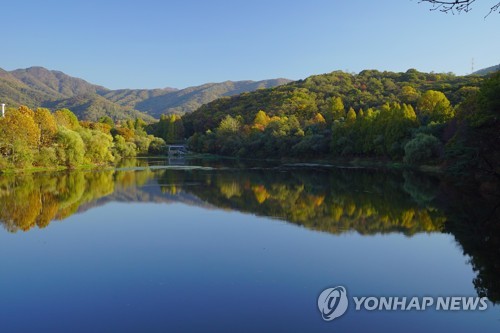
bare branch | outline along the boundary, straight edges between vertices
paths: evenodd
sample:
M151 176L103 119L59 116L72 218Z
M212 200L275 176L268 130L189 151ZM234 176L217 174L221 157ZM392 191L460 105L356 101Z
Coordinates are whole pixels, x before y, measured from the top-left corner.
M477 0L455 0L447 1L427 0L420 0L419 3L425 2L429 2L433 5L432 11L438 10L442 12L447 13L451 12L452 14L464 12L469 12L471 9L472 11L471 4Z
M492 7L491 7L490 11L485 17L485 18L491 14L492 12L499 11L500 14L499 7L500 9L500 2L498 3Z
M432 8L429 10L433 11L438 10L445 13L452 13L452 14L465 12L466 13L472 10L472 4L477 0L450 0L446 1L432 0L419 0L419 3L426 2L432 4ZM497 4L491 7L489 13L485 17L489 16L493 12L500 12L500 1Z

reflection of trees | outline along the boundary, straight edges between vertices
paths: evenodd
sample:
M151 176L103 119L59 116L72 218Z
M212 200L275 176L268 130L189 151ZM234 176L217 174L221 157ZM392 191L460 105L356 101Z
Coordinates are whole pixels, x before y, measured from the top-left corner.
M114 186L112 178L112 171L105 171L101 172L64 172L55 174L33 174L5 176L0 179L1 190L0 195L1 204L0 209L0 217L7 229L11 231L22 230L27 231L36 225L41 228L46 227L53 219L63 219L74 213L82 203L89 202L97 198L113 192Z
M131 187L135 188L144 184L147 180L152 178L152 172L148 170L133 172L123 172L111 170L106 170L98 172L93 171L89 172L79 171L52 173L47 173L1 176L0 181L0 219L8 230L14 232L18 230L26 231L36 226L42 228L47 226L51 221L64 219L77 212L81 205L91 203L98 199L111 194L115 191L115 185L122 187Z
M479 294L500 303L500 233L498 196L480 196L475 189L447 187L434 179L410 173L401 174L376 171L307 169L303 170L260 169L252 170L231 169L223 170L165 170L137 169L137 164L131 162L124 170L82 171L17 175L5 175L0 178L0 221L8 231L29 230L36 226L43 228L53 220L61 220L79 211L111 201L169 202L176 200L198 205L208 203L214 206L282 219L308 228L337 234L352 231L368 234L399 232L409 235L421 232L448 232L453 234L462 247L477 274L474 284Z
M250 212L255 214L280 218L313 229L337 233L352 230L365 234L392 232L398 231L410 235L419 232L441 231L445 220L444 214L428 203L430 193L437 188L431 183L425 183L425 187L419 192L417 178L407 175L403 178L397 175L378 172L326 171L311 170L288 172L271 171L267 170L247 172L222 171L209 173L191 173L185 181L203 182L204 186L189 187L185 189L216 206ZM177 173L166 170L164 178L174 177Z
M462 184L460 189L453 187L445 187L443 191L445 198L444 206L448 215L449 219L445 226L445 231L452 234L462 247L464 254L470 256L470 262L477 275L473 282L479 295L488 297L493 303L500 303L500 200L497 187L496 194L491 193L487 194L473 187L471 188Z

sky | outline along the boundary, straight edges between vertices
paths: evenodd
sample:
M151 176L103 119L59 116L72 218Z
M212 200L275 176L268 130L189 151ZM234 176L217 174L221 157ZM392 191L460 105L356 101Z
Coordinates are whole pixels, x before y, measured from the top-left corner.
M458 75L470 74L474 58L474 69L500 64L500 44L497 39L500 28L500 14L496 13L484 18L496 0L478 0L470 13L454 15L429 10L431 5L412 0L309 0L305 1L259 0L133 0L75 0L71 1L49 0L5 1L1 7L1 39L0 68L8 70L38 66L60 71L112 89L127 88L179 88L229 80L260 80L274 78L300 79L337 70L356 72L366 69L402 71L412 68L428 72L453 72Z

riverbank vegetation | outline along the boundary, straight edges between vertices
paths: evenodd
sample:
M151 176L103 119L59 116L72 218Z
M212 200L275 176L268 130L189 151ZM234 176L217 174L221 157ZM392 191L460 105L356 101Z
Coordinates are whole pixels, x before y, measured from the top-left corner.
M144 129L146 123L141 119L129 120L116 124L108 117L102 117L99 122L79 121L76 115L67 109L56 110L53 114L49 109L39 108L34 111L25 106L21 106L17 109L7 109L4 117L0 118L0 170L9 170L39 168L50 169L66 168L71 169L83 166L107 165L126 157L133 157L139 154L155 154L164 152L165 142L161 139L147 134Z

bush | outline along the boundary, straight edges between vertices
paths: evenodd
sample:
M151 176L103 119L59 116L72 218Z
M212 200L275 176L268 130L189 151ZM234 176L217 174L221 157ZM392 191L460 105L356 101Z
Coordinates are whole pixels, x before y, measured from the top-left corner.
M440 141L432 135L425 134L419 133L403 147L405 151L404 162L410 164L416 164L426 162L432 158L440 156L441 145Z
M113 152L115 157L120 158L131 157L135 157L136 155L136 146L135 144L130 142L126 142L125 138L120 135L117 135L114 137L115 143Z
M165 141L161 138L154 137L151 142L149 146L148 151L149 154L158 155L166 153L166 149L167 147Z
M56 151L57 150L52 147L42 147L39 152L35 157L34 163L33 163L35 166L46 167L56 166L58 163Z
M113 139L111 135L102 132L97 130L93 130L85 128L80 128L78 132L82 139L85 145L85 157L87 163L102 164L106 164L115 160L111 152L111 148L113 147Z

